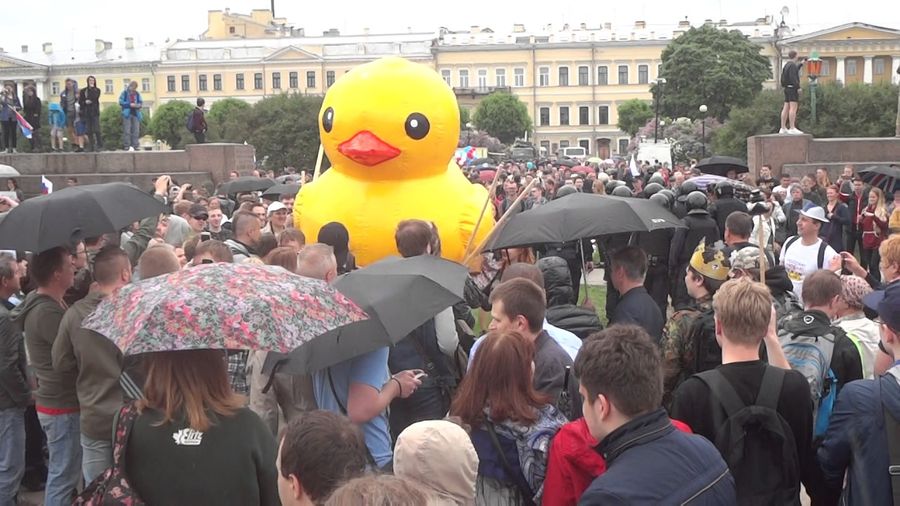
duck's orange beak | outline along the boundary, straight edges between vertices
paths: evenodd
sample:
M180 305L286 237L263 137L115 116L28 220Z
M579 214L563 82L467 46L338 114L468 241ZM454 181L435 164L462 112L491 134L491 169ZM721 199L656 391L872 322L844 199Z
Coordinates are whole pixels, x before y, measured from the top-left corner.
M396 157L402 152L399 149L385 142L369 131L364 130L357 133L351 138L338 146L338 151L352 160L358 163L368 166L373 166Z

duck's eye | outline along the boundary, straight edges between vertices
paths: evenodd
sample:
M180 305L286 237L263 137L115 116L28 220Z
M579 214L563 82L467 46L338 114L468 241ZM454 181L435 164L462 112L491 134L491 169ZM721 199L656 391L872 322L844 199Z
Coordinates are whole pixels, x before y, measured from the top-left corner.
M323 127L326 132L330 133L333 127L334 115L334 111L332 107L328 107L323 114L322 123Z
M427 118L422 113L412 113L407 118L405 124L405 130L408 136L415 140L421 140L430 132L430 124Z

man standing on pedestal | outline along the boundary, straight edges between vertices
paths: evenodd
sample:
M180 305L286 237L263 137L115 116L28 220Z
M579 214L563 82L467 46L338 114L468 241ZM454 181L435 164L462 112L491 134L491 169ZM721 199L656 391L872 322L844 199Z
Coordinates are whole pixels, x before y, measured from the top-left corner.
M799 75L803 62L798 56L796 51L792 50L788 54L789 60L783 68L781 76L781 84L784 90L785 99L781 115L781 125L780 134L802 134L803 132L796 128L796 120L799 102L800 88L800 77Z

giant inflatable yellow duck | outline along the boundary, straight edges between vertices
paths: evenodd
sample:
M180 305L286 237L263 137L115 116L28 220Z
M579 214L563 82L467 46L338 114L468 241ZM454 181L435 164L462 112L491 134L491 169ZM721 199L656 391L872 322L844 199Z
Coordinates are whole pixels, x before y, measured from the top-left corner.
M397 254L394 238L395 228L400 221L414 218L434 222L440 233L443 257L460 262L469 240L477 244L492 228L491 206L487 208L476 238L470 237L488 194L484 187L470 183L452 159L459 137L459 113L455 95L438 74L426 66L396 57L377 60L353 69L334 84L325 95L319 119L321 141L333 166L315 181L304 186L295 200L294 219L309 240L315 240L322 225L335 221L343 223L349 231L351 249L360 265L370 264L386 256Z

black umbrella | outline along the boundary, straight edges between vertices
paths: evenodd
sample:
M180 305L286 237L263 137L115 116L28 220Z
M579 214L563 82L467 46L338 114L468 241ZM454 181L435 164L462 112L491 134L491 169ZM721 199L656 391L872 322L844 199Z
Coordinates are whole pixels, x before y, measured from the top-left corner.
M579 165L579 163L573 160L569 159L558 159L555 163L555 165L561 166L565 166L570 168Z
M474 159L467 165L471 166L475 166L487 163L487 164L492 165L494 165L494 161L492 159L488 158L476 158L478 159Z
M259 178L252 176L243 176L220 185L218 194L229 195L241 193L266 190L276 184L272 179L264 178Z
M275 180L278 183L293 183L298 182L300 178L300 174L287 174L280 176L276 177Z
M334 287L366 311L371 319L345 326L322 335L299 347L288 355L269 353L263 371L267 373L277 367L277 371L295 374L310 373L398 342L418 327L443 310L462 300L468 270L462 265L432 256L418 256L404 259L390 258L375 263L365 268L343 275L335 281Z
M298 183L281 183L274 185L263 192L262 197L271 200L278 200L282 194L288 194L295 195L299 192L300 184Z
M116 232L138 220L164 212L165 206L146 192L130 184L117 182L101 184L68 187L51 194L28 199L8 213L0 225L0 249L12 249L39 252L59 246L66 246L88 237L95 237L107 233Z
M545 205L514 215L492 240L487 243L484 250L495 250L514 247L530 246L547 243L559 243L617 233L634 232L647 232L667 228L678 228L684 226L681 220L657 204L648 200L582 193L578 192L552 201Z
M713 174L725 177L728 171L733 170L738 174L750 172L745 161L734 157L726 156L713 156L701 160L696 166L703 174Z
M867 183L883 190L888 196L900 189L900 166L894 165L879 165L868 167L859 171L860 177Z

